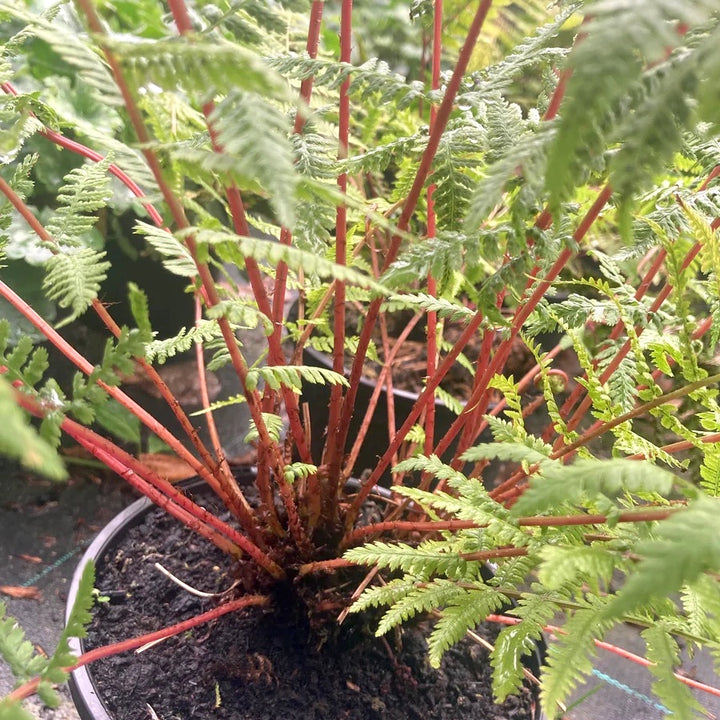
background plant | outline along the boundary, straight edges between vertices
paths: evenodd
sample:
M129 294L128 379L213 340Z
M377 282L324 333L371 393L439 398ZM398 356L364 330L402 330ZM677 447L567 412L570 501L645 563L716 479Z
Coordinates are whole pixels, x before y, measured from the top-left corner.
M422 533L422 542L374 543L345 557L403 573L366 593L357 607L390 604L381 632L429 608L442 611L430 644L432 661L473 626L514 599L517 622L502 630L493 657L498 697L517 689L523 672L519 660L559 609L566 615L565 633L552 643L543 677L543 702L551 715L589 669L594 645L611 626L628 618L642 626L662 702L679 717L693 717L697 706L674 673L678 636L691 646L718 647L717 534L712 521L718 490L718 411L713 368L717 341L716 126L717 2L562 3L502 58L469 74L492 1L479 2L457 51L443 37L442 4L415 6L414 14L434 30L429 79L423 84L403 57L352 65L350 2L322 27L340 27L340 46L320 40L322 6L245 4L241 9L170 1L171 24L157 4L107 6L78 0L76 16L67 5L39 12L0 2L9 23L2 64L7 164L0 179L6 223L27 224L25 259L41 250L46 296L60 312L59 328L93 310L113 336L96 364L87 361L4 281L0 294L82 371L67 388L45 378L45 348L4 333L2 358L18 404L41 419L40 435L55 444L62 430L140 490L236 558L247 557L275 579L344 564L313 551L331 536L344 548L378 534ZM427 328L427 383L410 415L396 425L359 491L347 504L342 489L352 469L348 430L365 357L373 352L372 329L400 308L418 314ZM203 347L211 368L230 363L239 377L257 445L260 508L250 507L224 459L207 397L210 448L203 444L152 366L182 352L196 351L201 379L205 371ZM146 297L138 285L129 285L132 325L119 328L99 298L108 266L93 228L98 212L121 218L130 209L140 217L135 229L168 271L185 279L198 305L198 322L166 338L154 334ZM110 402L138 419L212 486L236 516L240 531L203 512L124 449L89 427ZM188 447L123 393L121 383L139 364L169 401L189 438ZM383 472L399 458L393 473L408 515L355 529L356 513ZM304 381L332 385L326 448L314 458L297 392ZM38 199L49 140L91 162L73 160L57 195ZM456 360L471 366L473 387L464 407L437 388ZM268 355L251 368L236 337L240 329L258 326L268 335ZM301 366L302 346L312 344L332 352L332 371ZM434 396L455 407L458 418L441 438L435 431ZM44 55L57 64L62 83L45 82L30 59ZM552 359L570 344L581 373L573 380ZM356 336L346 333L345 302L360 304L364 321ZM523 378L506 373L513 347L533 358ZM498 4L496 17L535 17L536 5ZM287 325L283 310L288 287L300 291L299 318ZM243 268L254 298L241 294L228 266ZM553 330L565 335L564 345L548 350L536 338ZM294 548L280 559L265 548L274 535ZM461 355L471 337L481 341L474 365ZM453 344L441 332L450 318L462 328ZM483 580L480 569L487 560L497 566L493 580ZM275 236L275 242L251 236L251 224ZM582 29L568 55L568 27ZM284 324L294 346L290 354L282 345ZM495 442L477 442L488 427ZM345 373L345 350L354 358Z

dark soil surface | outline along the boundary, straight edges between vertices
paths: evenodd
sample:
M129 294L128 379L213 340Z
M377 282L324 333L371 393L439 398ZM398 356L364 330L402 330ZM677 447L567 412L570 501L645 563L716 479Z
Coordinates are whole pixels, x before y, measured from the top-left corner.
M305 610L280 599L279 609L231 614L138 653L128 653L95 663L91 670L105 702L117 720L146 720L155 713L163 720L213 717L223 720L326 720L455 720L520 720L533 717L534 700L529 690L499 706L493 704L489 683L490 670L485 649L468 643L449 650L439 672L429 667L422 631L415 627L385 641L374 638L361 617L350 615L340 628L333 621L313 632ZM210 593L225 590L233 583L233 570L227 558L164 513L153 511L99 567L96 585L113 600L98 607L85 645L89 648L150 632L210 609L218 600L195 597L165 577L153 565L158 562L193 587ZM348 579L347 592L351 592L357 583Z

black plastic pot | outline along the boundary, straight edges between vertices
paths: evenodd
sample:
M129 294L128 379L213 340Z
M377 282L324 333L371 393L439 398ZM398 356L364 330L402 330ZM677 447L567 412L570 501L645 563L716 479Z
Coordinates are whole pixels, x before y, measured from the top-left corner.
M141 523L145 515L156 506L148 499L142 497L121 512L103 528L85 552L73 576L69 591L66 610L66 620L75 601L81 576L87 562L101 563L103 558L121 543L127 530ZM81 720L114 720L100 696L89 666L82 666L70 674L69 683L71 695ZM545 650L543 642L526 660L526 666L537 678L543 659ZM69 642L72 652L80 656L85 650L83 642L77 638L70 638ZM205 484L198 480L191 480L185 486L189 488L197 488ZM546 720L537 703L536 720ZM390 497L390 492L382 488L377 488L378 494ZM487 572L488 576L492 576L492 570L488 565ZM357 484L356 479L348 482Z

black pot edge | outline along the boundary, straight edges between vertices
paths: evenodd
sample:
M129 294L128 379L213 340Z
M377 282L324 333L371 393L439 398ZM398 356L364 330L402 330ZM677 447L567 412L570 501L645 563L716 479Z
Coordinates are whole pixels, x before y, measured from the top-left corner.
M140 498L116 515L108 524L103 527L84 553L72 577L66 608L66 621L74 603L82 574L86 564L90 561L95 562L122 539L122 528L131 527L139 523L144 515L154 504L147 498ZM82 666L70 673L69 684L70 692L76 708L82 720L113 720L106 706L100 698L94 681L87 666ZM69 641L70 649L74 654L79 655L85 651L82 639L71 637Z
M121 529L132 527L140 523L143 517L154 505L150 499L142 497L134 502L115 516L108 524L103 527L84 553L74 572L69 589L65 617L66 622L75 601L79 584L85 565L90 561L96 562L103 554L114 547L122 537ZM73 702L82 720L114 720L102 699L87 666L82 666L70 673L68 684ZM537 677L541 668L545 653L545 644L542 639L535 647L531 656L527 660L531 671ZM69 637L68 642L72 653L79 656L84 652L84 644L81 638ZM535 720L548 720L538 701L536 705ZM374 490L382 496L391 497L390 489L377 486ZM204 484L198 480L192 480L183 484L186 488ZM347 483L359 483L354 479L350 479Z

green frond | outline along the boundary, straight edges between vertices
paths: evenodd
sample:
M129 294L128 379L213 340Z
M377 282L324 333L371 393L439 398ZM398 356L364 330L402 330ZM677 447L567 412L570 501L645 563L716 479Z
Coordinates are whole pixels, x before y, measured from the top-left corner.
M538 550L541 561L538 571L538 581L551 590L559 590L565 587L581 588L584 582L597 594L602 586L607 589L613 573L620 565L620 559L617 553L600 544L588 546L566 546L548 545Z
M434 390L435 398L440 401L444 406L458 416L462 411L464 407L464 403L449 392L439 387Z
M549 457L552 451L552 447L543 442L542 439L528 436L527 443L502 442L477 444L463 453L462 459L468 462L477 462L484 459L497 459L505 461L522 463L527 466L538 464L540 465L553 462Z
M14 618L6 616L6 606L0 602L0 654L14 676L23 681L30 679L40 674L47 664L46 658L36 653L33 644L25 638L24 630L19 626Z
M507 604L507 598L501 593L493 588L483 585L470 588L466 587L457 587L458 592L448 600L446 606L439 611L441 616L428 639L429 660L432 667L438 668L445 652L464 637L468 630L472 630L490 614Z
M67 245L76 246L83 242L83 237L97 222L96 212L105 207L111 195L108 168L112 159L108 157L97 163L87 162L78 168L71 170L64 178L64 184L58 191L57 198L59 206L46 226L48 232L60 248Z
M600 500L604 498L612 502L621 493L641 493L650 492L665 496L669 495L676 477L670 472L646 462L623 459L603 460L580 459L571 464L545 464L541 469L539 475L531 479L530 486L513 507L512 514L516 517L546 513L557 513L568 506L581 507L590 500Z
M97 297L102 283L111 264L104 260L106 254L89 248L72 249L52 256L46 263L47 273L43 283L43 287L48 298L57 302L61 308L70 308L71 314L60 323L58 327L68 324L83 314Z
M720 496L720 443L708 443L703 445L703 460L700 469L700 484L704 491L712 497L716 497Z
M17 460L25 467L33 471L41 473L55 480L61 480L67 477L67 473L61 460L54 447L41 438L30 424L25 414L16 404L12 388L5 378L0 376L0 406L2 410L3 421L0 425L0 453Z
M563 703L583 678L592 672L593 666L592 658L595 654L594 639L602 637L612 623L603 616L604 606L600 606L577 610L563 626L563 634L558 636L548 647L547 666L543 668L542 675L541 697L543 708L548 715L553 718L557 717L560 710L559 704Z
M635 551L642 559L608 608L608 614L616 617L629 612L655 598L664 598L697 580L703 572L720 570L720 542L714 520L718 511L718 501L702 496L684 509L673 514L659 524L655 536L637 544Z
M377 637L383 635L390 630L416 616L444 606L464 591L457 584L448 580L436 579L430 582L414 588L402 597L394 601L392 607L383 615L376 632Z
M500 203L504 195L517 181L517 168L523 168L526 180L538 185L545 174L546 157L553 137L554 129L551 124L541 125L535 130L522 135L515 146L506 149L505 154L487 167L469 202L464 228L467 233L476 232L482 228L492 210Z
M312 475L317 474L318 470L316 465L296 462L285 466L284 471L285 481L292 485L297 479L304 479Z
M392 544L379 541L348 550L344 557L352 562L359 564L372 565L393 570L402 570L405 574L427 577L433 574L444 575L448 577L468 577L478 572L479 563L475 561L467 561L462 558L444 541L426 540L416 547L403 543Z
M652 686L654 692L675 719L682 720L692 720L704 711L692 693L689 687L674 676L675 669L680 663L680 655L677 643L662 625L655 625L642 631L642 637L646 644L646 658L652 662L648 669L656 679Z
M181 241L165 230L139 220L135 226L135 233L144 237L147 243L160 255L163 266L170 272L178 276L191 278L197 274L197 268L190 253Z
M415 472L424 473L428 473L441 480L464 480L465 476L460 472L445 463L436 455L433 454L429 456L419 455L405 460L397 464L394 468L393 472L402 473ZM434 493L426 493L427 499L432 502ZM418 500L421 498L417 497L414 499Z
M149 337L153 335L149 314L149 307L147 295L133 282L128 282L128 298L131 311L138 329Z
M439 318L444 318L456 321L469 321L475 314L470 308L447 299L435 297L424 293L418 293L417 295L405 294L394 294L382 305L382 311L390 313L405 309L428 312L436 312ZM392 272L383 277L383 281L392 284Z
M262 419L269 435L275 441L279 441L280 436L284 428L284 422L281 417L272 413L268 413L262 412ZM259 439L259 433L254 421L250 419L250 428L243 440L244 443L249 444Z
M510 609L509 613L522 619L520 623L504 627L498 635L490 659L494 670L493 677L493 691L497 702L501 702L509 695L515 692L523 685L525 667L522 663L522 658L532 652L536 644L543 637L543 629L557 613L557 606L552 597L546 593L525 592L518 601L516 606Z
M197 342L206 343L221 336L220 328L214 320L204 320L189 329L181 328L176 336L161 340L154 340L148 343L145 348L145 356L148 362L156 362L163 364L170 358L187 351Z
M482 70L478 74L480 78L479 87L462 96L477 94L481 97L493 92L498 92L507 88L515 78L539 64L548 63L555 65L567 54L568 50L549 44L554 40L569 18L582 7L582 2L572 2L565 5L551 21L538 27L532 34L521 40L503 60Z
M213 306L207 309L206 314L209 319L214 320L225 318L236 328L252 329L261 326L266 336L272 334L273 328L271 320L255 306L253 300L241 298L240 299L222 300Z
M349 386L347 379L342 375L326 368L307 366L286 366L265 366L250 371L247 376L246 385L249 390L256 389L260 380L264 381L270 389L277 390L282 386L288 387L300 393L303 381L315 384Z
M298 178L295 166L293 148L289 140L290 128L288 117L259 94L234 90L214 108L209 120L217 132L218 141L223 147L223 154L209 153L203 160L206 168L220 172L237 183L239 187L259 188L267 193L270 204L276 213L278 222L292 229L295 216L295 197Z
M67 681L68 674L65 668L73 664L76 658L70 650L68 642L69 637L85 638L87 634L86 627L92 620L91 609L95 602L94 586L95 570L92 562L88 562L84 567L77 590L77 595L55 651L48 661L41 674L41 682L38 693L46 704L53 706L59 703L59 699L52 686Z
M287 87L282 78L264 62L262 58L251 50L237 43L228 42L215 35L211 37L195 35L151 40L136 38L131 42L115 38L102 41L112 50L135 87L146 87L150 84L169 90L181 89L205 97L209 94L225 94L233 90L260 93L282 99L287 98Z
M206 251L213 247L228 262L232 261L242 266L245 257L252 257L259 262L266 262L273 266L284 261L292 271L302 270L306 275L330 278L367 288L382 294L389 294L385 288L371 278L348 267L337 264L315 254L282 244L258 238L239 236L226 231L190 228L175 234L181 239L187 235L193 235L200 247L205 246Z
M371 608L383 606L391 606L403 598L410 592L416 588L416 580L412 578L395 578L382 585L373 586L366 588L350 608L350 613L363 612Z

